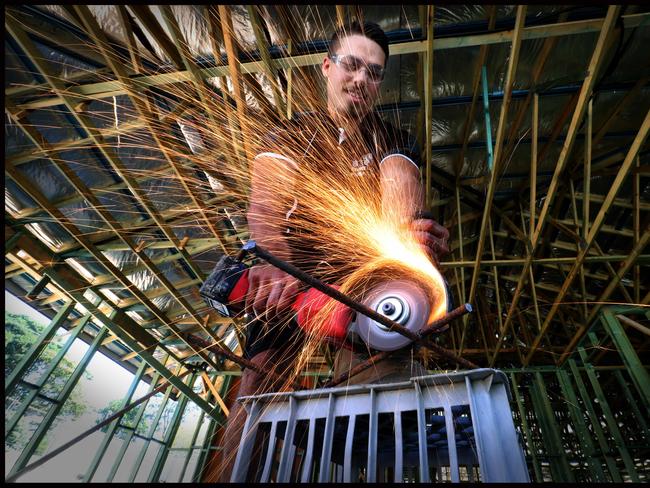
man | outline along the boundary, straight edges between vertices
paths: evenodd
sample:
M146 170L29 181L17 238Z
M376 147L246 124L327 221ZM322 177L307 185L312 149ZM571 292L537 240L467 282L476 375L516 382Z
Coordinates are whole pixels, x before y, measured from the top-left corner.
M396 195L410 199L402 210L413 232L433 260L438 261L447 251L448 231L433 220L415 217L423 207L423 194L419 171L417 150L408 135L383 122L372 109L379 95L389 51L387 37L378 25L367 22L361 25L356 22L344 29L337 29L331 40L328 54L320 67L327 84L327 103L325 112L300 117L288 128L266 142L266 148L255 157L253 164L251 197L248 218L251 237L260 245L282 259L289 261L323 280L331 266L325 252L320 255L313 236L292 221L300 222L301 211L308 214L310 202L297 196L292 203L276 197L277 182L288 185L299 178L306 165L322 165L309 171L322 172L324 179L333 159L330 154L337 151L336 160L347 157L349 178L367 178L382 196L382 206L388 208ZM258 264L250 270L247 306L257 318L248 326L245 356L254 363L265 368L273 367L276 372L286 377L300 349L300 331L280 319L287 312L302 284L289 275L268 264ZM258 394L280 386L248 369L243 371L238 396ZM238 403L232 410L222 444L231 454L236 451L245 417ZM338 356L335 376L360 360L349 351ZM226 459L222 480L228 481L233 459ZM362 376L360 381L377 381L381 375ZM389 377L392 370L382 376Z

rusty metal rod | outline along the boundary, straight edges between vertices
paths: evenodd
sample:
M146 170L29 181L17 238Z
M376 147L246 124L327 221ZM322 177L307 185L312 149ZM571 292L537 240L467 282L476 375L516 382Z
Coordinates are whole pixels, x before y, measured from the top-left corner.
M399 333L415 342L420 340L421 336L413 332L387 317L356 301L332 287L315 278L291 264L280 259L251 240L244 245L241 251L251 252L265 261L336 300L354 310L386 326L391 330ZM471 368L477 368L475 364L454 355L451 351L431 343L423 342L422 345L447 358L463 366ZM472 306L467 304L460 307L465 307L465 311L459 314L471 312ZM436 323L430 324L427 328L436 324L437 328L442 326Z
M284 382L287 378L265 369L223 347L216 343L211 343L193 334L182 334L191 344L204 350L208 350L216 354L224 356L236 363L253 371L265 377L269 377ZM293 388L299 390L303 388L303 386L296 382L291 382Z
M432 334L443 332L444 326L456 319L464 315L473 311L473 308L468 302L458 307L439 319L429 324L418 332L419 340L427 337Z

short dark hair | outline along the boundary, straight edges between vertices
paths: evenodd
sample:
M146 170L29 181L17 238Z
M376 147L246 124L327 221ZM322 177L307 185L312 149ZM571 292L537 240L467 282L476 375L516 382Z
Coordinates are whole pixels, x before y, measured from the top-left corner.
M336 29L331 38L330 41L328 53L330 56L334 54L340 43L340 39L353 35L360 35L369 38L378 44L383 51L387 62L389 55L389 43L388 38L385 33L378 24L371 22L365 22L361 25L357 20L346 26L341 26Z

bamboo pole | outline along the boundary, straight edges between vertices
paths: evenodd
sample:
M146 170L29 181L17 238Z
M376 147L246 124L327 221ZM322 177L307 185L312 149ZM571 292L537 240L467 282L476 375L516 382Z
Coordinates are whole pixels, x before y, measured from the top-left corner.
M472 86L472 91L473 95L469 111L464 124L462 139L463 143L454 167L454 172L456 179L456 184L458 187L465 154L469 140L469 137L474 120L475 111L480 92L479 85L481 81L481 71L487 57L489 45L481 45L478 58L475 64ZM496 6L488 6L488 31L494 30L496 22Z
M505 132L508 112L520 49L522 30L524 26L526 6L518 6L514 31L504 89L504 97L502 102L494 149L494 163L488 188L480 230L475 261L475 268L472 277L468 302L472 303L475 295L482 256L487 230L487 223L497 182L497 177L501 169L503 137ZM462 352L466 328L464 325L460 348Z
M247 5L246 7L250 18L257 46L263 61L265 74L270 84L277 112L282 117L286 117L286 109L276 79L276 71L273 67L270 55L268 42L262 30L260 17L257 11L259 7L254 5Z
M425 135L424 139L425 149L425 208L430 209L432 202L432 178L431 174L432 156L432 104L433 62L434 40L434 5L427 5L427 12L426 21L427 45L425 63L426 68L425 73L424 98L425 110L424 109L425 125Z
M539 96L536 92L533 98L532 121L532 133L531 156L530 190L530 221L529 242L533 235L535 227L536 205L537 170L537 148L539 128Z
M577 134L580 122L583 118L587 102L590 97L605 54L605 48L613 30L620 7L610 5L591 59L589 63L589 67L580 92L563 147L542 208L535 231L531 239L532 246L513 297L505 324L507 326L516 312L519 298L525 281L525 277L531 264L536 247L560 181L560 176L563 172L567 162Z

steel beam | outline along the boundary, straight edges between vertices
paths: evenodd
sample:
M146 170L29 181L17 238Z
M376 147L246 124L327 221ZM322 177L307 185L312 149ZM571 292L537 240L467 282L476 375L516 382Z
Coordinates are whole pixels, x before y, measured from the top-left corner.
M201 482L207 462L208 457L218 424L218 423L212 419L208 427L206 435L203 442L203 446L193 474L192 481ZM224 375L223 384L221 388L221 392L223 396L227 395L229 389L233 378L231 375ZM215 377L222 374L221 372L217 372Z
M525 438L526 445L528 446L528 450L531 454L531 462L536 482L539 483L543 482L543 476L537 454L537 447L534 442L532 434L530 430L526 416L526 411L524 407L523 401L519 392L519 387L517 383L516 377L514 372L510 372L510 376L512 384L512 391L515 398L521 421L522 428Z
M134 482L153 437L170 398L173 387L170 385L165 392L163 399L150 426L148 431L144 437L144 443L140 449L138 456L133 465L128 481L130 483ZM145 479L147 479L155 467L154 465ZM164 446L160 446L159 451L164 449Z
M82 482L91 482L105 453L109 446L120 424L122 416L112 422L107 428L104 437L84 475ZM129 404L144 374L147 364L144 360L140 364L136 373L133 377L132 381L117 410L121 410Z
M71 329L70 334L65 343L51 360L45 369L41 374L33 389L25 397L20 406L5 425L5 438L9 436L33 401L40 393L42 388L47 384L50 377L54 371L58 366L81 333L91 317L90 315L85 315L80 324ZM21 376L21 381L26 384ZM49 403L55 403L53 400Z
M59 329L67 319L68 316L72 311L77 303L71 300L65 303L59 310L48 326L43 330L37 340L23 356L19 363L14 367L9 376L5 381L5 397L10 394L29 368Z
M630 319L630 318L620 314L618 314L615 316L623 325L630 326L635 329L639 331L647 336L650 336L650 328L644 326L634 320Z
M537 86L539 79L544 69L546 62L558 39L557 37L550 37L545 40L539 54L533 64L530 83L534 90L529 90L525 99L520 105L519 109L513 120L507 137L508 143L505 150L505 154L512 154L514 151L513 146L517 140L516 136L517 132L523 121L531 101L537 103L536 97L538 100ZM565 12L558 16L558 21L564 22L569 14ZM531 149L536 153L536 140L535 147ZM535 117L536 108L534 107L533 112ZM533 127L533 132L537 129Z
M633 221L634 243L637 244L640 238L641 221L640 216L640 196L641 192L640 185L640 175L638 171L634 176L633 185ZM634 268L634 302L639 303L640 299L641 277L640 268L637 264ZM640 166L640 157L637 156L636 165L637 170Z
M639 92L645 88L650 79L649 75L640 78L635 84L607 115L602 118L604 121L591 139L586 139L590 147L587 147L584 156L585 168L589 167L587 158L591 156L591 149L597 145L605 136L612 123L616 120L618 115L631 103L638 100ZM580 167L581 159L578 158L572 172L576 173ZM591 133L593 128L588 126L588 132ZM589 191L584 192L588 194Z
M193 454L196 449L196 441L199 433L202 427L204 416L205 418L205 412L201 412L187 449L187 454L180 472L178 481L182 482ZM221 392L217 391L212 384L212 381L205 372L201 372L201 376L205 379L207 376L207 380L212 387L205 393L209 399L210 394L215 395L215 399L220 403L223 412L227 413L227 408L224 412L224 406L220 400L221 396L224 392L225 380L222 385ZM195 481L196 469L189 481ZM203 453L203 447L199 450ZM205 445L205 437L203 441Z
M569 359L569 366L584 406L587 412L587 417L590 421L598 442L601 452L604 457L612 481L619 483L622 481L615 458L608 440L603 431L600 419L594 408L592 397L587 391L586 386L581 376L580 371L574 359Z
M552 475L554 483L565 482L575 482L575 478L571 469L562 441L561 433L558 428L554 411L550 403L548 393L545 386L544 381L540 372L534 372L534 381L531 387L531 393L537 417L542 428L542 435L549 460Z
M135 415L133 429L128 429L119 451L114 460L110 471L107 477L107 482L112 482L121 464L123 457L130 445L131 440L136 433L139 424L145 412L152 393L161 386L156 386L162 375L156 372L151 381L150 386L146 394L149 398L140 405ZM166 387L166 394L162 396L166 399L171 394L172 386ZM162 365L166 367L170 356L166 356L162 361ZM181 373L184 368L179 367L179 377L183 374L189 374L189 369ZM159 411L162 414L163 405ZM152 424L157 426L157 421Z
M564 398L572 420L572 424L574 428L583 454L587 461L596 482L606 482L607 480L602 469L602 465L592 439L588 428L585 423L584 413L580 409L577 397L571 383L569 375L565 370L557 369L556 373L562 392Z
M646 439L650 439L650 431L648 427L647 414L642 414L638 406L636 398L632 394L623 375L622 371L616 370L614 373L625 395L627 402L634 414L636 421L643 431L643 435Z
M600 384L593 368L592 364L584 364L585 370L604 416L605 422L614 441L614 443L622 459L628 474L632 482L639 482L640 480L633 460L626 445L615 418ZM578 348L579 353L584 363L586 357L586 353L582 348Z
M604 310L601 315L601 321L607 333L616 347L637 390L647 411L650 411L650 376L643 366L641 361L620 323L611 311Z
M158 482L171 447L179 428L181 419L187 405L188 398L183 395L177 402L175 411L169 426L164 434L162 445L158 452L151 471L148 477L147 483L156 483ZM187 384L188 388L193 389L194 384L197 377L195 372L189 376ZM169 480L176 483L181 480Z
M62 390L58 395L56 399L56 403L50 408L40 423L8 474L8 477L13 477L26 466L40 443L47 433L51 425L61 410L86 369L87 366L100 346L102 341L108 335L108 328L102 327L95 337L93 342L84 355L65 384Z
M124 32L133 71L138 74L142 74L144 71L141 58L131 24L131 17L125 5L116 5L116 7L120 24Z

